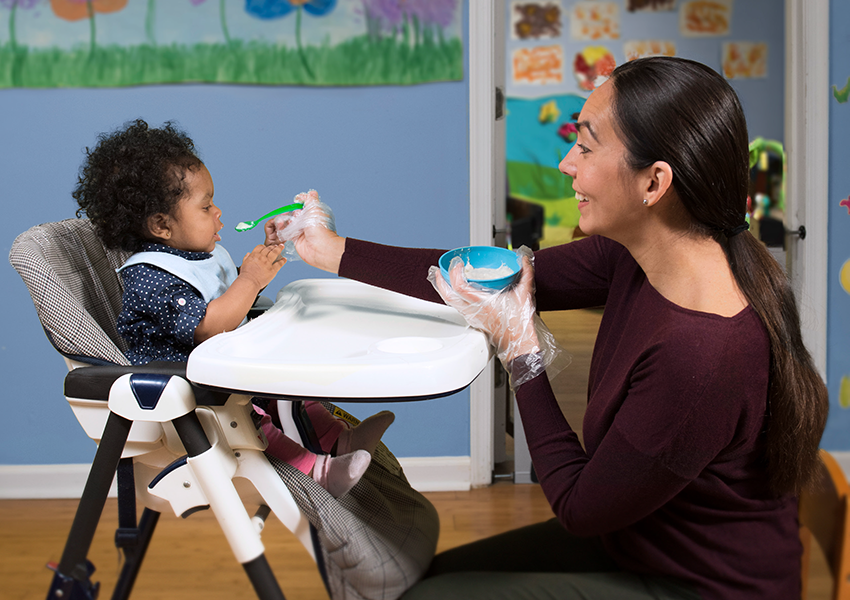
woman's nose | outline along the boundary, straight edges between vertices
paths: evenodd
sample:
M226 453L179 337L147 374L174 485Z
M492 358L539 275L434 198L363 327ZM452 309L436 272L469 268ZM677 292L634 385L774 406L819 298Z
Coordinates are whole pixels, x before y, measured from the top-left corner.
M573 146L564 158L559 164L559 170L563 173L572 177L574 177L576 172L574 157L577 151L575 143Z

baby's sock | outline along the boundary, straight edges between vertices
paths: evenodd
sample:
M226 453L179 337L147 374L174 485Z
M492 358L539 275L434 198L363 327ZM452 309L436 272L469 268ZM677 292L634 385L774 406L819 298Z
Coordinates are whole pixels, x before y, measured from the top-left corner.
M361 478L370 464L371 455L363 449L335 457L328 455L317 455L312 472L313 479L328 491L334 498L338 498L348 492Z
M343 429L339 435L336 446L336 454L340 456L356 450L366 450L369 454L373 454L385 431L394 421L394 413L387 411L382 411L360 422L357 426L347 429Z

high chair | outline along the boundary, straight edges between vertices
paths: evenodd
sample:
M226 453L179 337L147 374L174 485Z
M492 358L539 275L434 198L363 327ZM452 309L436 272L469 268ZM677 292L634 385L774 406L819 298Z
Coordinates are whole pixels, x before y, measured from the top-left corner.
M265 557L261 534L265 519L272 511L315 559L331 598L397 598L425 572L435 551L439 525L435 508L409 485L399 464L384 446L375 455L363 479L346 495L336 500L308 476L263 452L267 444L252 409L252 391L198 384L187 372L187 363L160 362L131 367L123 353L127 346L114 327L121 307L121 283L116 271L130 254L103 248L87 218L38 225L21 234L12 245L9 259L28 287L46 335L70 368L63 391L79 422L98 447L62 557L55 570L47 600L91 600L99 592L87 554L117 469L118 479L119 523L115 544L124 551L125 562L112 598L128 598L161 511L168 509L185 518L199 510L212 510L237 560L243 565L256 593L262 600L284 597ZM313 451L321 452L300 401L284 394L266 394L277 401L284 433ZM136 498L146 507L136 524Z

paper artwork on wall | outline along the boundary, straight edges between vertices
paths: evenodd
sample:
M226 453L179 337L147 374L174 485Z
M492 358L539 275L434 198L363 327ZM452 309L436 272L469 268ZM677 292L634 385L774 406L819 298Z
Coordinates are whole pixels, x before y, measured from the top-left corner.
M763 78L767 76L767 62L768 48L765 42L727 42L722 45L722 70L725 77L729 79Z
M624 52L626 61L630 61L639 58L651 56L667 56L671 57L676 55L676 46L674 41L670 40L633 40L624 43Z
M848 102L848 97L850 97L850 75L842 89L838 89L836 85L832 85L832 93L837 102L843 104Z
M564 69L563 50L559 44L549 46L539 46L528 48L520 48L513 51L511 60L512 70L513 84L530 84L535 85L558 84L562 82Z
M570 21L570 32L572 40L587 41L620 39L620 22L619 7L617 3L613 2L581 1L573 5Z
M684 0L680 8L679 15L680 32L682 36L689 37L722 36L730 33L732 9L732 0Z
M616 62L612 53L605 46L588 46L575 56L573 67L575 76L580 88L586 91L592 91L606 81L616 67Z
M218 0L0 0L0 87L105 87L178 82L213 82L247 84L342 85L408 84L463 79L463 0Z
M631 12L650 11L671 11L676 9L676 0L627 0L627 10Z
M554 2L521 2L513 1L511 5L511 39L539 39L556 38L560 36L562 24L561 20L562 12L560 1Z

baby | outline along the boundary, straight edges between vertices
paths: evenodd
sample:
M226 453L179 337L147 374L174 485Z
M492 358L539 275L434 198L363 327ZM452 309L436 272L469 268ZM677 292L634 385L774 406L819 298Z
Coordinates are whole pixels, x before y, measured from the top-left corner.
M243 323L258 294L268 285L285 262L272 220L265 225L266 239L245 256L239 269L220 244L221 210L213 203L214 187L210 173L196 153L192 140L170 122L155 130L139 119L110 134L101 135L95 148L88 150L73 196L79 205L77 215L86 214L106 247L135 252L119 270L124 285L123 306L116 326L129 345L126 355L131 364L139 365L154 361L186 361L194 346L219 333L232 330ZM354 428L330 415L319 403L307 402L305 406L324 452L333 452L335 456L311 453L286 436L275 425L271 415L256 407L262 417L260 426L269 441L267 452L308 474L337 498L355 486L371 461L371 455L395 415L387 411L376 414Z

